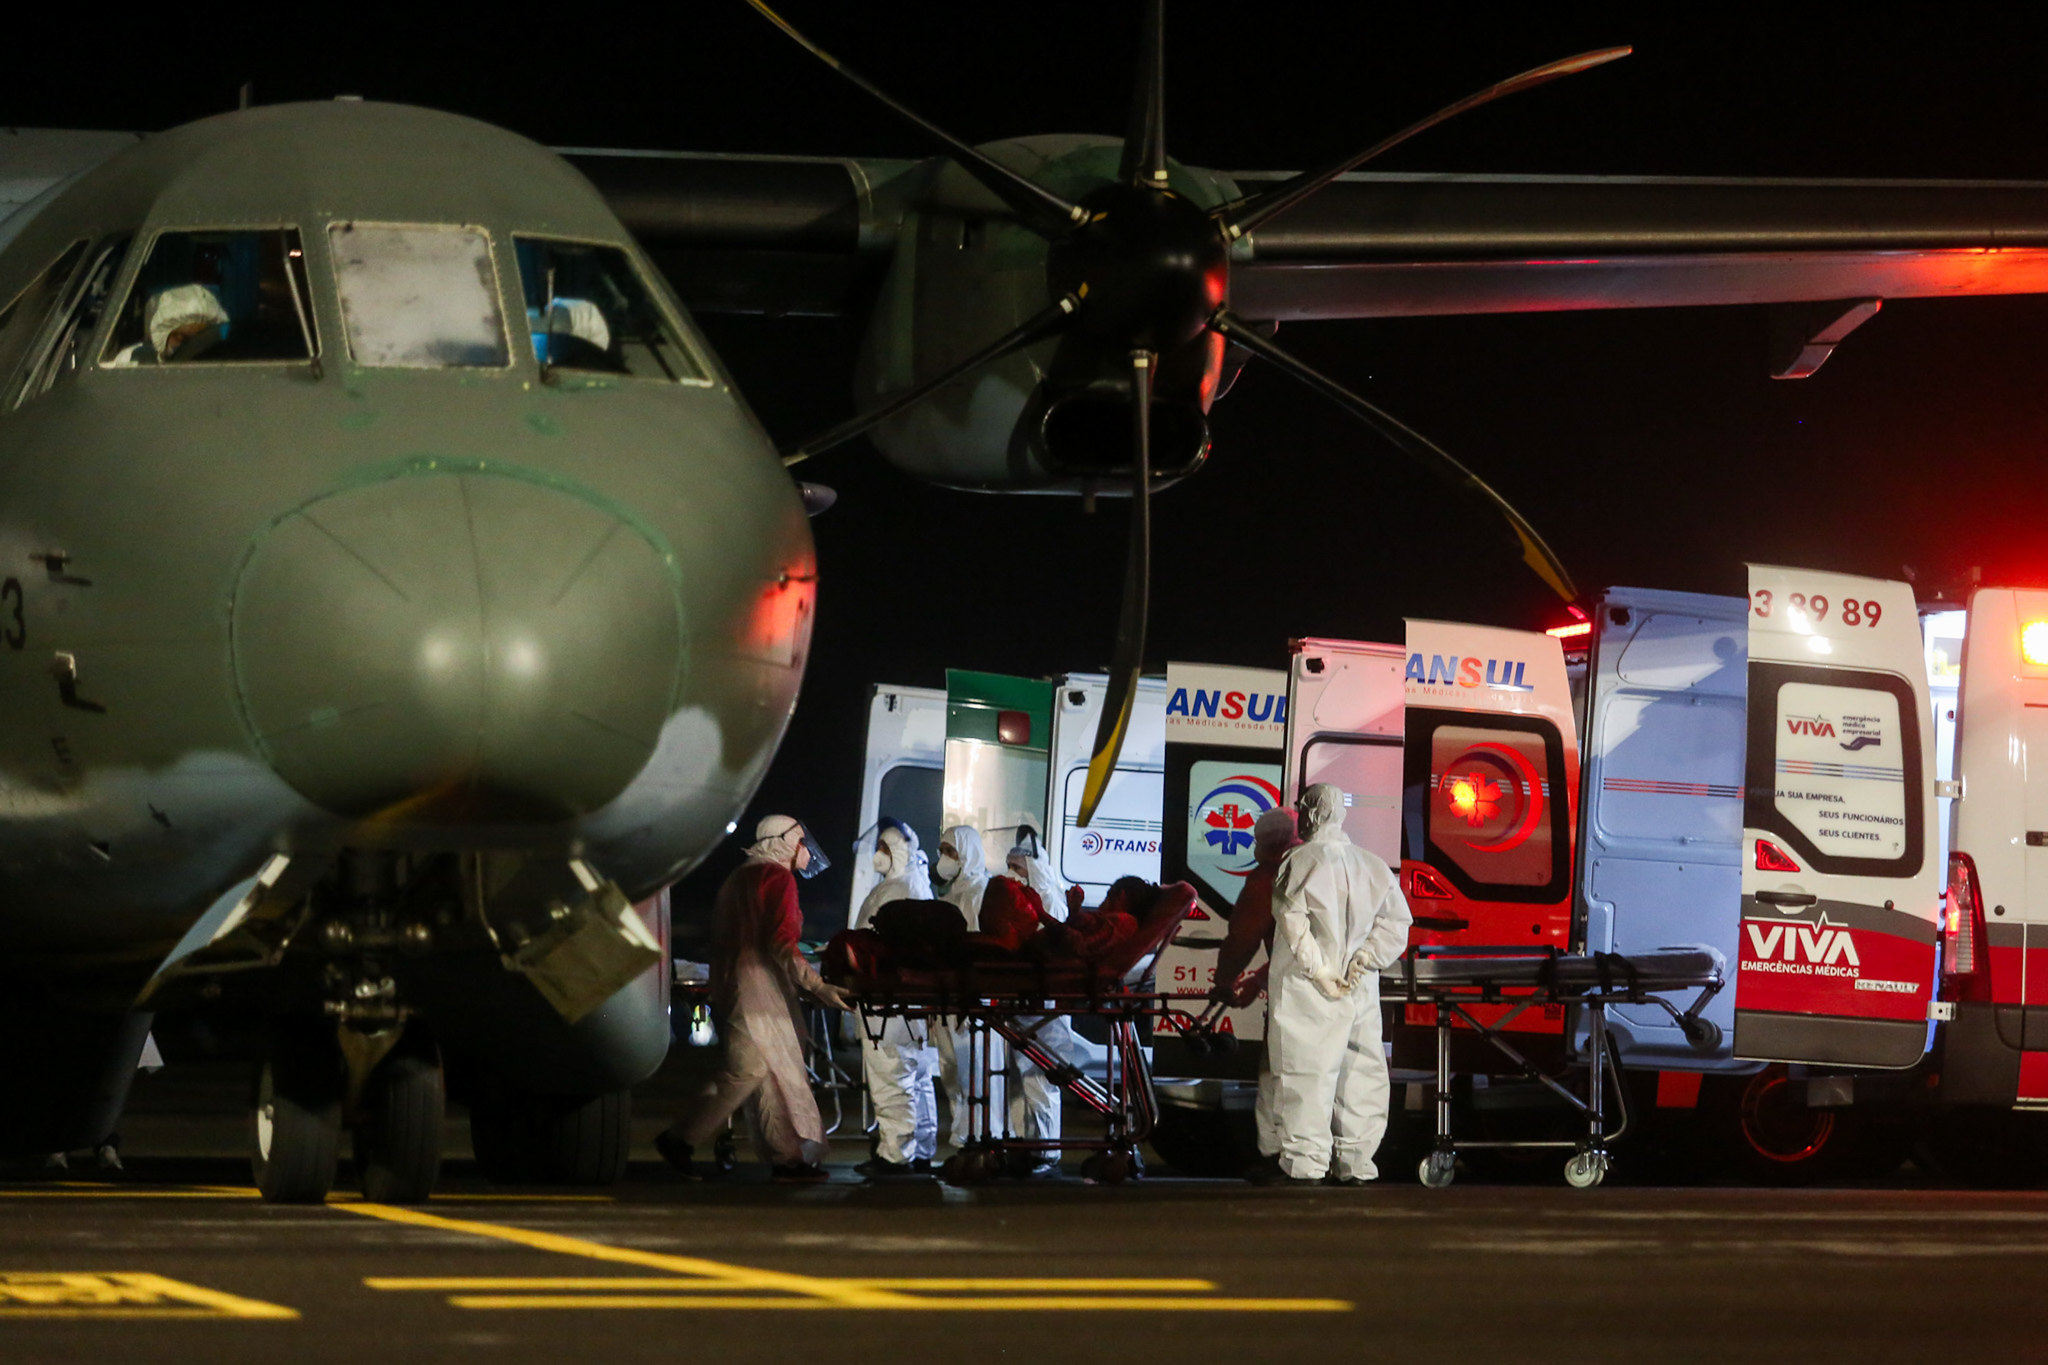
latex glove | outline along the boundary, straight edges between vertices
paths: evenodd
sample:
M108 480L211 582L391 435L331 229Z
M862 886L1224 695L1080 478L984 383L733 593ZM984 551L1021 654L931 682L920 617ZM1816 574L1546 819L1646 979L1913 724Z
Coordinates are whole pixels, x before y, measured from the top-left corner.
M1236 1008L1248 1008L1256 1002L1259 996L1267 987L1270 967L1262 966L1255 971L1241 977L1230 1003Z
M1341 1001L1349 995L1349 986L1344 979L1326 972L1311 973L1310 979L1317 989L1328 999L1335 1001Z
M1368 951L1362 948L1352 955L1343 978L1347 988L1354 987L1375 970Z
M857 1007L854 997L843 989L829 983L821 982L811 988L810 993L821 1003L843 1012L853 1012Z

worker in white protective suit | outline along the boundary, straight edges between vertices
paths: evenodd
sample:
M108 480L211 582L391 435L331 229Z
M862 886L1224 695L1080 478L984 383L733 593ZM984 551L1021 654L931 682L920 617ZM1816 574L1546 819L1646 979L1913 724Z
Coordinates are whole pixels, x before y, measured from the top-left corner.
M934 1083L939 1064L924 1021L893 1017L882 1022L879 1038L869 1032L873 1021L860 1021L864 1077L876 1120L876 1148L870 1160L856 1167L857 1172L872 1179L929 1174L936 1149L937 1119ZM878 830L872 865L881 879L864 899L854 918L854 929L868 929L880 907L901 900L932 900L933 892L920 860L917 835L906 825L885 817Z
M1275 934L1269 983L1268 1064L1274 1076L1281 1181L1296 1184L1322 1183L1328 1175L1344 1185L1361 1185L1378 1177L1373 1159L1387 1127L1390 1085L1382 1038L1378 972L1398 959L1406 946L1411 914L1393 870L1378 856L1353 844L1343 829L1344 795L1335 785L1315 784L1303 792L1297 804L1302 844L1288 853L1276 873L1273 897Z
M711 963L714 1010L724 1018L725 1048L719 1071L655 1143L669 1163L693 1178L692 1152L710 1141L744 1105L756 1151L777 1181L800 1182L826 1179L821 1162L828 1148L804 1059L799 1008L799 992L843 1011L853 1007L846 993L822 980L799 951L802 923L796 878L815 876L829 861L798 819L773 814L760 821L746 861L723 883L715 904Z
M990 878L982 837L975 827L962 824L944 829L938 848L938 859L934 867L941 888L938 898L959 908L970 932L978 930L981 902ZM950 1137L956 1147L965 1146L971 1135L971 1099L968 1074L969 1034L964 1021L933 1021L932 1038L939 1059L941 1083L948 1097L951 1114ZM1003 1070L1005 1059L1002 1040L991 1033L989 1040L993 1077L989 1111L1000 1121L1004 1101Z
M1013 1074L1008 1109L1011 1132L1021 1138L1060 1139L1062 1128L1062 1090L1025 1052L1012 1045ZM1006 874L1034 890L1048 919L1065 922L1070 910L1066 888L1047 866L1045 851L1035 831L1025 827L1006 856ZM1014 1022L1060 1064L1073 1064L1070 1022L1062 1014L1019 1017ZM1035 1179L1055 1175L1059 1168L1055 1149L1040 1149L1018 1174Z

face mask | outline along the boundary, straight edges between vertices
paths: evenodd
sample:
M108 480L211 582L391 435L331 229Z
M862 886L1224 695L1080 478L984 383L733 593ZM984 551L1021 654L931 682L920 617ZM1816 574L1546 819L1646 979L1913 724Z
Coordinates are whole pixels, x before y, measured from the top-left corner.
M885 874L890 870L891 861L887 852L882 849L878 848L872 856L872 862L875 872Z
M961 862L949 854L942 854L936 865L936 871L941 880L950 881L961 872Z

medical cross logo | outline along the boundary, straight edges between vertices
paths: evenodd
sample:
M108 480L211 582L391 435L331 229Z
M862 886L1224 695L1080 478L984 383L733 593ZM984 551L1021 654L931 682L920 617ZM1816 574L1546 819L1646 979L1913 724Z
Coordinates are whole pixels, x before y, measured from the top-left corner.
M1273 783L1251 774L1234 774L1222 780L1195 803L1191 833L1199 833L1199 843L1192 837L1190 843L1199 846L1214 860L1218 872L1235 877L1245 877L1255 866L1253 828L1259 815L1280 805L1280 792Z

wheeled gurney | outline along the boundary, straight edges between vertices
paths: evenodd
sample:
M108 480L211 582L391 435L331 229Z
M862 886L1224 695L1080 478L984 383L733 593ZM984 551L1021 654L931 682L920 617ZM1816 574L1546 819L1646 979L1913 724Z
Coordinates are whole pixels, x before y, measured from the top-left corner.
M1609 1167L1608 1145L1624 1134L1630 1121L1620 1062L1607 1028L1606 1010L1616 1005L1652 1006L1664 1009L1692 1044L1706 1051L1719 1043L1719 1028L1700 1013L1725 983L1725 964L1718 953L1703 947L1667 948L1644 954L1571 954L1478 946L1413 948L1380 975L1382 1003L1434 1006L1436 1035L1435 1136L1432 1149L1419 1165L1422 1184L1437 1189L1451 1184L1460 1149L1571 1149L1564 1176L1573 1187L1589 1188L1602 1182ZM1458 1140L1452 1132L1452 1037L1461 1024L1481 1038L1525 1077L1550 1089L1586 1120L1584 1138L1549 1140ZM1583 1099L1556 1074L1548 1074L1507 1041L1506 1027L1529 1008L1546 1004L1578 1009L1585 1038L1586 1078ZM1484 1022L1473 1014L1474 1006L1506 1006L1503 1015ZM1664 994L1696 991L1690 1005L1681 1011ZM1619 1118L1611 1131L1606 1122L1610 1092Z
M1090 1151L1082 1173L1104 1183L1120 1183L1141 1171L1137 1149L1157 1123L1158 1109L1139 1021L1167 1017L1186 1025L1190 998L1156 992L1153 973L1158 956L1194 903L1195 893L1186 883L1159 887L1138 916L1138 932L1107 955L1093 959L968 952L940 965L881 959L862 961L858 953L828 956L827 976L856 995L863 1030L877 1042L888 1019L966 1023L969 1045L959 1064L970 1078L970 1142L946 1164L946 1179L971 1184L998 1176L1012 1157L1033 1160L1046 1151ZM990 1102L996 1066L996 1038L1044 1072L1048 1079L1105 1120L1101 1137L1025 1138L1009 1131L1008 1113L993 1113ZM1092 1016L1104 1020L1109 1032L1108 1065L1100 1081L1055 1052L1038 1036L1050 1020L1063 1016Z

